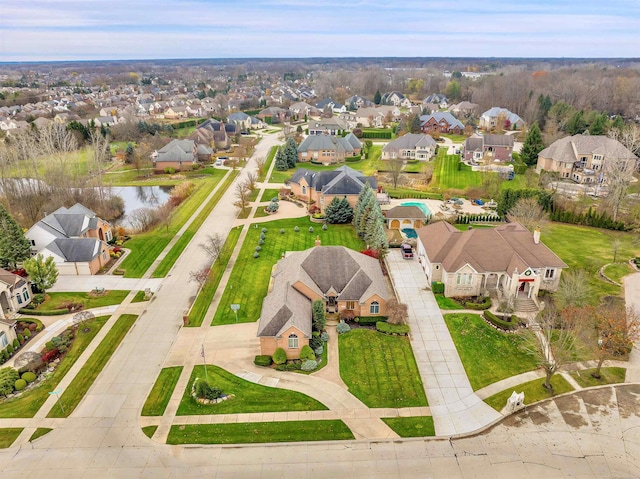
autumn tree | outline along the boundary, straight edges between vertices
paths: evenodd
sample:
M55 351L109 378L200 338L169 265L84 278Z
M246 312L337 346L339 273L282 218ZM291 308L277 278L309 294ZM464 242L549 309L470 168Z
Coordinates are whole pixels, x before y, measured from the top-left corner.
M266 160L264 157L260 157L255 159L257 170L259 176L263 175L265 172Z
M520 154L522 161L529 166L533 166L537 164L538 158L538 154L544 149L544 145L541 133L537 123L534 123L530 128L527 134L527 136L523 144Z
M555 304L558 309L564 309L568 307L580 307L586 305L590 299L592 291L588 281L589 277L588 273L582 269L572 269L563 273L559 281L558 287L553 296Z
M406 324L408 316L408 307L405 303L400 303L397 299L393 298L386 302L386 309L388 318L387 322L390 324L400 325L402 324Z
M256 189L257 175L255 172L248 172L246 176L246 183L247 187L250 191L254 191Z

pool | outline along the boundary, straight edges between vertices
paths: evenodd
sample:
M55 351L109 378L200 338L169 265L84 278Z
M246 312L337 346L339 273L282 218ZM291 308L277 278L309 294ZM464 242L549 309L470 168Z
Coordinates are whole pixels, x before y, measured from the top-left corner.
M417 233L415 229L411 228L403 228L401 231L406 237L410 239L414 239L417 238Z
M404 202L399 205L401 206L415 206L420 208L427 218L431 217L431 212L429 208L425 203L417 202Z

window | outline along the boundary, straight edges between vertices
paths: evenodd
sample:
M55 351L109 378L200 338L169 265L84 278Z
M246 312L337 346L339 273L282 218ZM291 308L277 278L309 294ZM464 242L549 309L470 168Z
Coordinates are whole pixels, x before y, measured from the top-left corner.
M29 293L28 290L24 290L23 293L23 297L25 301L28 301L29 297Z
M302 194L305 195L306 195L307 191L305 190L307 190L306 186L302 186Z
M5 333L4 332L0 332L0 347L3 348L7 346L8 344L8 340Z
M459 285L471 285L473 276L471 273L465 274L467 273L458 273L456 279L456 284Z
M296 349L299 347L298 344L298 339L297 335L293 334L291 334L288 338L288 348L291 349Z
M380 309L379 304L379 303L375 301L371 303L370 308L370 314L379 314Z
M553 279L555 275L555 270L553 269L546 269L545 274L545 279Z
M23 302L21 297L20 294L17 294L16 297L18 304L22 304L22 302Z
M36 246L35 241L36 240L30 240L31 244L31 246Z
M347 301L346 304L346 309L349 310L354 310L355 308L355 301Z
M102 257L105 262L107 258L106 251L103 251L102 253Z

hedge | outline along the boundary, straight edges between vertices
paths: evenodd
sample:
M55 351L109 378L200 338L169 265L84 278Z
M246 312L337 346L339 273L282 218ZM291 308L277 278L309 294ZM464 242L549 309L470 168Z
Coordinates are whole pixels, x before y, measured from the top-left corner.
M517 163L513 165L514 167L514 172L517 174L525 174L529 166L523 163Z
M66 309L61 309L45 311L40 311L29 309L24 309L24 308L19 310L19 314L23 314L41 316L51 316L68 314L70 310Z
M444 283L440 282L432 282L432 292L435 294L444 294L445 287Z
M385 322L387 321L387 317L381 316L361 316L354 319L355 322L360 324L361 325L374 325L378 322Z
M361 161L362 158L359 156L352 156L350 157L345 157L345 162L350 163Z
M390 198L395 199L426 199L443 200L443 195L439 193L400 193L388 192Z
M393 335L406 335L409 333L410 329L408 325L395 325L380 321L376 323L376 330L384 334Z
M491 304L491 300L488 296L483 303L465 302L464 305L466 309L475 310L485 310L490 308L492 303Z
M382 132L378 131L369 131L363 130L361 138L366 139L392 139L392 132L391 130Z
M511 317L511 321L506 321L499 318L494 314L489 311L484 311L483 315L484 319L485 319L498 328L507 331L514 330L518 328L518 321L513 322L513 316Z
M272 364L272 360L271 356L267 355L256 355L254 359L254 364L258 366L268 367Z

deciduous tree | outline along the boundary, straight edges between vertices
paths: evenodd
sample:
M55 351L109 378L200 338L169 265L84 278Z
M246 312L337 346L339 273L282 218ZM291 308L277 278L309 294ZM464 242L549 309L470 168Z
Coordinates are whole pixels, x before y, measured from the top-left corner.
M401 325L406 323L408 316L408 307L406 304L398 302L398 300L392 297L386 304L386 309L388 318L387 322L391 324Z
M207 235L205 242L200 245L205 252L211 257L212 262L216 261L220 255L224 246L225 239L220 233L213 234Z
M23 262L23 266L29 277L30 282L34 285L37 290L44 293L54 285L58 278L58 270L53 257L51 256L46 258L41 254L36 255L38 256L27 259Z
M532 231L537 227L543 226L548 220L548 216L547 214L540 205L536 197L529 197L527 198L520 198L510 210L508 211L507 216L510 221L516 221L520 223L530 231Z

